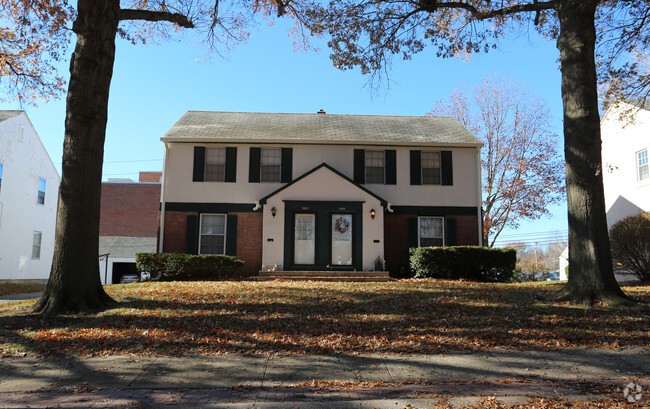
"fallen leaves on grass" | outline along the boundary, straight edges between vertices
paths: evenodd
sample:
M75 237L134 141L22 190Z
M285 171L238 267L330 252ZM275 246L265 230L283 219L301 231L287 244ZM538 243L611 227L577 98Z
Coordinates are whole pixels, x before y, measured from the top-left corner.
M120 355L170 356L240 353L266 354L285 353L388 353L437 353L447 351L481 351L493 349L604 348L622 348L649 345L650 324L646 312L635 310L617 310L598 305L588 313L578 306L553 301L559 286L554 284L492 284L436 280L403 280L383 283L269 282L194 282L147 283L107 286L107 292L120 303L113 308L98 314L67 316L46 320L15 307L0 307L0 334L5 343L0 345L0 355L11 356L16 350L4 345L21 345L32 354L93 356ZM649 286L637 286L624 289L628 294L650 302Z

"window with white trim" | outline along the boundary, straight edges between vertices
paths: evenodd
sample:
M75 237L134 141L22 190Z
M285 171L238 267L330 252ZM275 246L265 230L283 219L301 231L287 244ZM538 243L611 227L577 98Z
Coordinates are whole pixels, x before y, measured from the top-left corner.
M221 255L225 254L226 216L225 214L201 214L200 219L199 252L199 254L212 254Z
M38 185L38 187L37 204L44 205L45 201L46 180L42 178L39 178Z
M422 184L426 184L441 185L441 153L432 151L422 151L421 154L422 182Z
M40 259L41 249L42 236L42 232L38 231L34 231L33 234L32 260L38 260Z
M636 156L637 162L637 170L638 180L641 181L648 179L650 176L650 172L648 160L648 150L644 148L644 150L637 152Z
M365 183L374 183L383 184L385 179L385 151L368 151L368 149L365 153L365 169L366 173L365 178Z
M444 246L444 217L418 217L418 246L421 247Z
M281 182L281 169L282 157L280 148L261 148L261 160L260 167L261 175L260 180L263 182Z
M218 181L223 182L225 179L226 153L226 148L206 148L205 153L205 170L204 181Z

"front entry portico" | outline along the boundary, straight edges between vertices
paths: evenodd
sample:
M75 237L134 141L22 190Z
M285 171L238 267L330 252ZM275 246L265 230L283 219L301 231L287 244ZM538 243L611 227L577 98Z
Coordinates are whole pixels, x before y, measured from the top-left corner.
M362 270L363 250L362 246L363 238L363 231L362 214L363 202L294 201L285 201L284 270L315 270L319 271L332 270Z

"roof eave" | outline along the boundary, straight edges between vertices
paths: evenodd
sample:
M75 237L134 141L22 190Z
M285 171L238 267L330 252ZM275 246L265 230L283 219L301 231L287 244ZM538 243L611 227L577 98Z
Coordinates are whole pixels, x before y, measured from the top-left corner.
M393 141L375 140L371 141L365 140L313 140L291 139L248 139L226 138L215 138L209 137L197 138L175 137L162 137L161 141L167 143L208 143L231 144L246 144L253 145L257 144L308 145L349 145L396 146L407 146L412 147L417 146L428 147L432 146L463 147L473 148L485 146L480 142L476 143L460 142L440 142L432 141L426 142L404 141Z

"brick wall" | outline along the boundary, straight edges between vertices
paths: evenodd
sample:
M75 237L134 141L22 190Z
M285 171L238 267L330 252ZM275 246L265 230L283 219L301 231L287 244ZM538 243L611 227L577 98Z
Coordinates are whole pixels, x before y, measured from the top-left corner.
M262 213L229 213L232 215L237 215L237 246L236 257L246 262L241 273L248 274L256 274L261 269L262 255ZM164 252L184 253L186 249L187 215L198 215L198 212L165 212L165 227L163 247Z
M165 212L165 218L163 244L163 252L178 253L185 253L186 251L187 215L198 215L198 212Z
M161 181L162 176L162 172L139 172L139 182L147 182L160 183Z
M263 217L262 213L235 213L238 217L237 258L246 261L242 271L247 274L257 274L261 268L262 262L262 249L263 237L262 233L263 225Z
M408 271L408 235L407 220L410 218L417 217L417 215L398 215L387 213L384 216L385 229L384 234L385 252L386 266L393 276L399 276L400 269L403 267L405 271ZM477 216L446 216L445 219L455 219L457 222L457 235L458 245L478 245L478 220Z
M156 237L158 233L158 222L161 184L115 183L102 183L100 214L100 236Z

